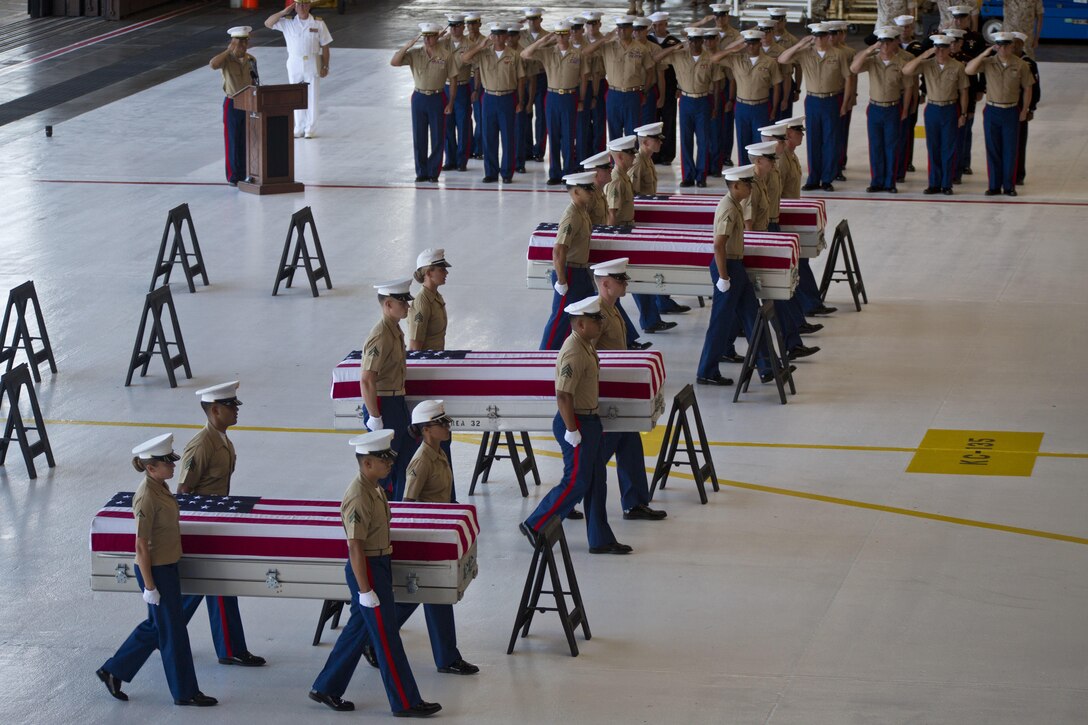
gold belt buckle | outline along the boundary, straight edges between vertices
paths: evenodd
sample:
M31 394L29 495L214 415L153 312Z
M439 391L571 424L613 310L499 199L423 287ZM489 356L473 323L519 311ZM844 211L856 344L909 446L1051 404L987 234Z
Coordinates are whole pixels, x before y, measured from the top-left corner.
M308 55L304 55L303 58L304 62L305 61L309 59L309 57Z

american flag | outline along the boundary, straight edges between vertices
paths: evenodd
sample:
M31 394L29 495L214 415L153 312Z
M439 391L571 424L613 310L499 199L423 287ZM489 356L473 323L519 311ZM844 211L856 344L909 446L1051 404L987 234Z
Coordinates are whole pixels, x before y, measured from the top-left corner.
M187 556L203 556L284 559L347 559L347 548L340 513L340 500L281 499L249 496L214 496L178 495L183 552ZM441 561L461 559L479 535L479 525L474 505L390 502L393 559L405 561ZM93 518L89 545L93 552L133 553L135 545L135 523L131 510L133 492L119 492Z

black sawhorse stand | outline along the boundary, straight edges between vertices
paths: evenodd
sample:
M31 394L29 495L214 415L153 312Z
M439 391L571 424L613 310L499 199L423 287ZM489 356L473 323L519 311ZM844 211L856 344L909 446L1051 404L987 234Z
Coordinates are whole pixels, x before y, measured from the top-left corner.
M7 399L9 408L3 436L0 440L0 465L4 464L10 443L17 440L23 455L29 478L33 479L37 477L33 459L40 455L45 455L48 467L53 468L55 464L41 412L31 380L27 365L23 363L11 370L0 378L0 405ZM34 421L34 426L26 426L20 408L20 396L25 389ZM27 436L27 430L36 430L39 439L32 443Z
M757 373L756 361L760 348L770 363L773 376L782 404L788 403L784 387L788 385L791 394L797 394L786 350L784 339L777 323L773 301L767 300L762 302L755 324L754 340L750 341L736 384L733 401L737 402L741 393L746 393L753 375ZM781 354L776 352L774 343L775 339Z
M507 654L512 654L520 631L522 639L527 637L532 620L536 612L554 611L558 613L572 656L576 657L579 653L574 631L580 626L586 641L592 638L560 517L552 517L538 533L538 542L526 580L508 647ZM569 590L564 590L554 550L558 542ZM540 594L554 595L555 607L547 607L539 605ZM552 588L547 590L542 589L546 574L549 578ZM569 594L573 606L568 608L566 598Z
M21 348L26 356L35 382L41 382L41 376L38 368L41 363L48 362L51 372L55 374L57 370L40 305L37 298L33 281L28 281L10 290L2 324L0 328L0 362L7 361L6 372L10 372L14 366L17 353ZM32 337L27 320L27 308L32 304L38 335ZM10 344L8 338L8 329L14 315L14 331ZM42 343L41 350L35 350L32 344L37 341Z
M140 377L146 376L150 362L156 354L160 354L165 365L171 388L178 387L174 370L183 366L187 380L191 379L192 375L171 292L167 285L156 289L146 296L143 312L126 379L125 386L130 386L135 369L141 368ZM174 339L171 341L166 339L162 318L164 310L169 311ZM145 348L141 349L149 316L154 316L151 325L151 333ZM176 346L178 351L176 355L170 356L169 346Z
M170 275L174 265L181 265L190 293L196 293L194 279L199 275L204 286L209 286L209 281L188 205L187 202L169 211L151 281L149 292L153 291L160 276L164 287L169 284ZM187 250L182 227L183 223L187 225L192 247L192 252ZM169 255L167 257L167 242L173 231ZM190 264L190 258L195 259L195 263Z
M869 304L855 247L847 220L843 219L836 227L819 289L821 300L825 300L831 282L848 282L854 301L856 310L860 312L862 303ZM836 269L840 252L843 260L843 269Z
M708 502L704 481L710 480L714 492L719 491L719 485L693 386L688 383L674 398L650 488L651 501L657 488L664 489L670 472L674 466L690 466L702 505ZM698 438L697 443L693 438L688 416L689 409L692 413ZM687 460L677 460L677 453L687 455ZM681 434L684 439L684 447L679 446ZM700 465L697 453L702 456L703 463Z
M493 463L497 460L508 458L511 462L523 497L528 497L527 474L531 474L536 486L541 485L537 464L528 433L523 431L519 433L509 431L503 432L483 432L469 492L470 496L474 494L478 479L487 484ZM500 444L505 446L507 453L502 455L498 451ZM515 435L520 435L521 439L520 443L515 439ZM519 447L524 451L524 456L519 455Z
M348 605L349 601L339 600L324 600L318 623L313 640L312 645L317 646L320 642L320 640L325 624L331 620L330 630L336 630L339 626L340 618L343 612L344 607Z
M295 271L300 267L304 267L313 297L319 297L317 282L323 279L328 290L332 289L331 277L328 271L319 237L310 206L306 207L292 215L273 289L273 296L277 295L281 281L286 280L286 287L291 289ZM312 232L315 255L310 253L306 240L306 228L308 224ZM287 263L290 255L291 261Z

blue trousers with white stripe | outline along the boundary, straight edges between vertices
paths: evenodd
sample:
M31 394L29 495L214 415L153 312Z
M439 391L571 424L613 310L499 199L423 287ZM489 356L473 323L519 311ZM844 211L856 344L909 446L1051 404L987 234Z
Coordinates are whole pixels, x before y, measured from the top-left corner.
M345 566L346 581L351 595L350 607L351 615L334 646L323 669L313 684L312 689L318 692L339 697L343 696L363 652L364 632L375 645L375 650L383 683L391 709L395 713L407 710L422 701L399 635L397 610L393 592L390 557L386 556L366 557L367 578L380 603L378 608L361 607L358 600L359 589L350 561Z

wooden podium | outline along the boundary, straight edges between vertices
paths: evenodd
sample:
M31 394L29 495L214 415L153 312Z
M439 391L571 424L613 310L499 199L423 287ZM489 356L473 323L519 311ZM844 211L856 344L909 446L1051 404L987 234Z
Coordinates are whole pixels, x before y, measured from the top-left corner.
M304 185L294 180L294 110L307 108L307 83L248 86L233 96L235 108L247 112L247 179L238 183L239 190L259 195L300 192L304 190Z

